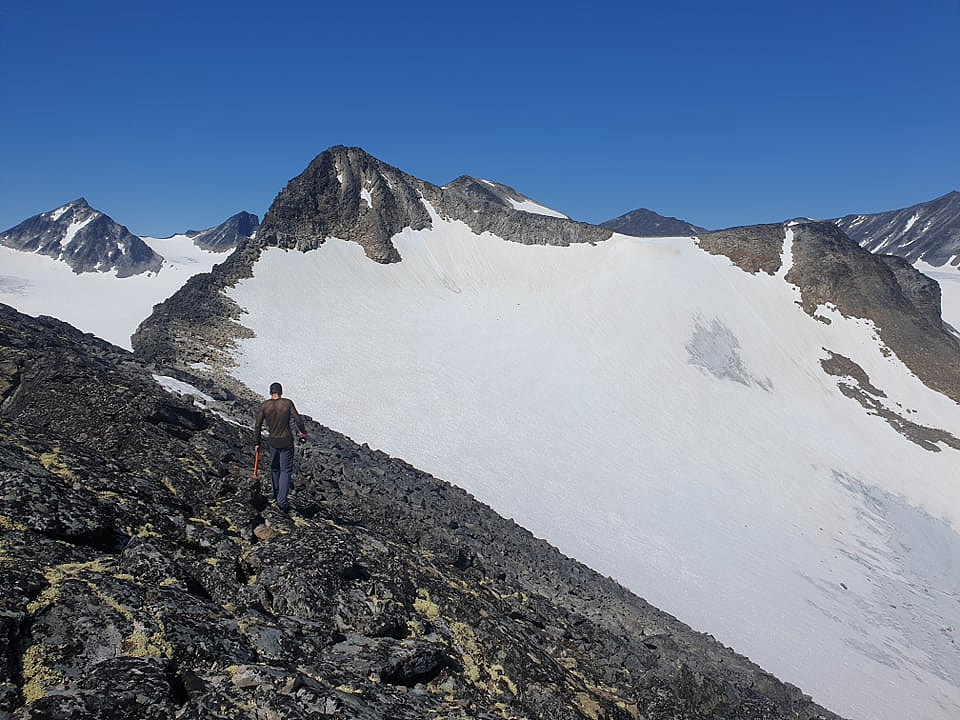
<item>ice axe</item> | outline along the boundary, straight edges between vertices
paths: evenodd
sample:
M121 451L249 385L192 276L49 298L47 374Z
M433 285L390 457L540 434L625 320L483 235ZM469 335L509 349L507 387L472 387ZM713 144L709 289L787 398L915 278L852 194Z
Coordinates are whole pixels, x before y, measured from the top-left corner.
M255 459L253 473L253 479L256 480L257 476L260 450L259 444L255 449Z

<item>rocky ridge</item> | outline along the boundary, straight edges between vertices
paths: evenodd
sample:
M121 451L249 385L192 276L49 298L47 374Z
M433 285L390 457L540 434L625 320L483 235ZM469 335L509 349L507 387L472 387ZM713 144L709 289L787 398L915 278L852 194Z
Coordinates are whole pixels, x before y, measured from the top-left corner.
M222 252L234 248L244 239L248 239L253 236L259 226L259 218L254 214L243 211L232 216L219 225L203 231L187 233L192 237L194 244L203 249L214 252Z
M546 207L509 186L486 179L479 179L464 175L443 186L442 190L450 190L466 196L480 203L489 203L498 204L508 209L568 219L566 215Z
M641 237L679 237L692 236L707 232L705 228L700 227L674 217L663 216L651 210L643 208L639 208L602 223L602 227L608 228L616 232Z
M310 442L299 450L292 517L277 513L262 494L263 481L251 478L251 430L233 418L248 419L256 406L243 400L221 403L170 394L132 355L50 318L32 319L0 304L0 698L0 718L392 718L646 718L836 718L795 689L562 554L453 486L309 421Z
M103 213L91 207L83 197L54 210L39 214L0 234L0 244L17 250L50 256L66 263L77 273L92 272L115 272L119 278L149 272L159 272L164 260L138 237Z
M948 263L954 266L960 265L960 192L954 191L931 201L892 211L870 214L849 215L833 220L847 235L869 251L899 256L913 263L920 260L934 266L941 266Z
M307 251L315 248L330 236L360 243L368 257L379 262L397 262L402 259L390 239L406 227L417 230L432 227L431 215L422 201L426 200L441 217L465 222L475 233L490 232L512 242L561 245L601 241L611 236L609 230L571 220L516 210L504 196L503 187L464 176L442 187L418 179L374 158L360 148L336 146L318 155L300 175L290 181L273 202L258 232L257 241L261 247L274 246Z

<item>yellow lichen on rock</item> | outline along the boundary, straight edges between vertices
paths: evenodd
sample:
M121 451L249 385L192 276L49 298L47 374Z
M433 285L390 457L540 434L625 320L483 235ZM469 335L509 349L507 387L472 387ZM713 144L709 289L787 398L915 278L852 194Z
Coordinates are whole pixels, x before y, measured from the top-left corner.
M101 573L111 570L99 560L79 563L67 563L45 568L44 575L48 585L35 600L28 604L27 609L31 615L51 604L58 596L60 583L84 571ZM86 583L92 587L91 583Z
M481 646L472 628L463 622L451 622L449 627L454 648L460 652L464 678L471 684L482 691L494 694L500 693L505 689L515 698L518 694L518 689L515 683L510 679L502 665L488 665L484 657Z
M335 689L341 692L353 695L362 695L362 690L351 688L349 686L341 684L336 687Z
M22 688L22 694L25 701L30 703L45 697L47 688L53 687L62 684L66 678L43 663L42 647L38 645L32 645L23 655L22 675L24 680Z
M0 515L0 531L17 532L23 532L28 530L28 526L15 520L3 515Z
M423 589L417 589L417 598L414 602L414 609L425 618L429 620L436 619L440 614L440 610L438 605L431 601L428 590Z
M164 536L157 532L152 523L147 523L140 527L135 536L142 539L155 538L161 538Z
M50 451L40 455L39 460L43 467L53 474L65 479L75 482L77 478L66 466L60 457L60 448L54 448Z
M580 710L592 720L599 720L602 708L598 702L588 694L581 692L575 696L576 703Z
M494 686L503 684L515 698L518 694L518 690L515 684L506 674L502 665L494 665L487 668L487 672L490 679Z
M162 638L158 632L151 636L142 627L138 627L134 632L123 641L122 648L123 652L128 655L141 658L148 657L158 657L171 656L166 652L167 648L163 647ZM161 644L154 643L157 639L161 640Z

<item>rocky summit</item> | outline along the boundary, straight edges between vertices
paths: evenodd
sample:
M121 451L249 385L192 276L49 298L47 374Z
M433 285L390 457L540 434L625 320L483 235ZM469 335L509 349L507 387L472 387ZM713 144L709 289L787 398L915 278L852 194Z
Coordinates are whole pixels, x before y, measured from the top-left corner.
M264 472L254 479L250 420L256 405L212 388L202 394L138 362L132 355L51 318L34 319L0 304L0 719L21 720L45 718L515 718L651 720L670 718L803 719L837 717L727 648L689 628L492 512L463 491L308 420L309 442L298 449L292 516L281 514L265 497Z
M0 234L0 244L17 250L46 255L67 263L75 273L96 272L115 272L119 278L150 272L159 272L164 260L138 237L103 213L91 207L83 197L56 209L36 215Z

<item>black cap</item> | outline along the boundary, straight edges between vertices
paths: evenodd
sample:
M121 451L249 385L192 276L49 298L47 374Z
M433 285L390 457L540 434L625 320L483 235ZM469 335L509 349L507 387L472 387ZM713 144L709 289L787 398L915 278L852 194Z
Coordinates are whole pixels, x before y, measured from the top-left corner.
M278 395L282 394L282 386L279 382L275 382L270 385L269 392L271 394L278 394Z

